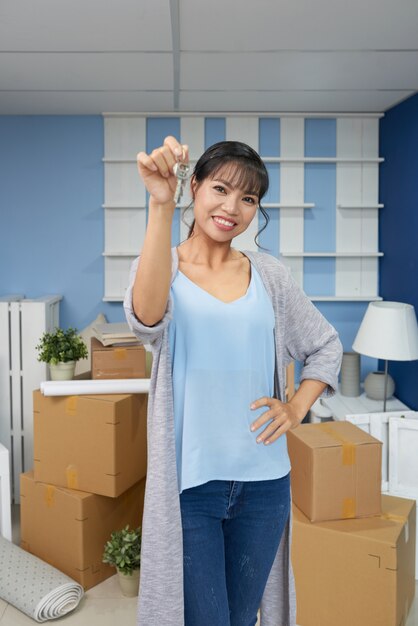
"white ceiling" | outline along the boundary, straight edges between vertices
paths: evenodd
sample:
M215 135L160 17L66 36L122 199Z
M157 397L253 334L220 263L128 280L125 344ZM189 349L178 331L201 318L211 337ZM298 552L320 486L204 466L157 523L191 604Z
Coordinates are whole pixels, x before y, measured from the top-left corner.
M418 0L220 0L0 0L0 114L95 114L105 112L226 112L231 111L280 112L382 112L418 91Z

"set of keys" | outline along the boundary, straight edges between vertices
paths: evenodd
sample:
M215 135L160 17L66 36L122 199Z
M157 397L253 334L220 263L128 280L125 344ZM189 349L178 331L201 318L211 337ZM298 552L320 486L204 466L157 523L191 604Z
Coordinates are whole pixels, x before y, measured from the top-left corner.
M186 163L181 162L177 162L173 167L173 172L177 178L177 183L176 188L173 199L176 205L178 204L183 194L184 189L186 185L187 180L189 176L190 165Z

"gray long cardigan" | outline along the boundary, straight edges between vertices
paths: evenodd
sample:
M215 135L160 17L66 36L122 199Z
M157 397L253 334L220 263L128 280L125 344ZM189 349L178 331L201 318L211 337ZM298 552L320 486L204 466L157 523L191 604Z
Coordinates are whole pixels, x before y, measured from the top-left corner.
M147 434L148 460L142 532L141 568L137 620L137 626L184 626L182 528L176 466L171 363L168 335L168 325L173 313L173 304L170 296L164 318L152 327L143 325L135 316L132 305L132 289L139 260L138 256L131 266L130 283L125 296L124 306L128 324L141 342L151 345L153 359L148 404L148 430ZM334 328L329 324L295 282L287 269L277 258L265 253L244 250L244 253L259 272L273 305L275 317L276 387L279 398L284 398L285 368L293 359L304 363L300 379L317 379L329 384L323 395L331 395L335 392L342 353L341 343ZM296 595L290 555L292 521L291 516L284 532L269 576L260 607L262 626L296 626ZM172 247L172 282L177 272L178 266L177 248Z

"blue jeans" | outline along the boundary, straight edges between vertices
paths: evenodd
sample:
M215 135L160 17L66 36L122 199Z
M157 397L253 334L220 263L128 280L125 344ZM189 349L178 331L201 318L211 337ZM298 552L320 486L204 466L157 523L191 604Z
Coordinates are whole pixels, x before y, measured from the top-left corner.
M257 613L290 510L290 473L280 479L241 482L237 481L215 480L184 490L180 495L183 535L184 594L185 626L255 626L257 619Z

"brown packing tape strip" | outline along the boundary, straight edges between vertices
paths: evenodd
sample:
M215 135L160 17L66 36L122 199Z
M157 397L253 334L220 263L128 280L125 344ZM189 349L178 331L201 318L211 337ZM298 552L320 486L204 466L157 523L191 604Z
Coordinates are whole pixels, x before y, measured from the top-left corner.
M408 543L409 539L409 522L407 517L389 513L383 513L379 516L383 519L400 523L404 525L405 531L405 543Z
M319 427L337 441L337 442L342 444L342 465L354 465L356 462L356 449L354 444L344 437L334 431L330 425L326 423L317 424Z
M115 359L116 360L121 361L119 360L124 360L127 358L128 354L128 352L126 348L115 348L113 351L113 355Z
M55 494L56 488L52 485L46 485L44 496L44 499L48 508L55 504Z
M66 468L66 472L67 486L70 489L78 489L78 474L75 466L74 465L70 465Z
M78 400L77 396L69 396L66 401L66 413L71 416L75 416L77 413L77 406Z
M356 502L355 498L344 498L343 500L342 511L342 518L345 519L350 519L355 517L356 513Z
M386 520L398 522L402 523L402 524L407 522L408 518L407 517L389 513L383 513L379 516L383 519L387 519Z
M342 466L354 466L356 462L356 448L354 444L344 437L334 431L333 427L328 423L322 423L317 425L323 430L339 443L342 444ZM351 519L356 517L356 498L342 498L342 510L341 515L342 519Z

